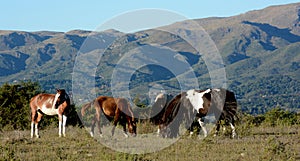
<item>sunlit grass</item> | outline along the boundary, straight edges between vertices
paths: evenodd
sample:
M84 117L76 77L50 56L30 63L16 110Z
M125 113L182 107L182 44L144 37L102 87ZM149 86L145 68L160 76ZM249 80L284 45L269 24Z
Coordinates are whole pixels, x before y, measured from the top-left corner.
M110 128L104 129L104 136L102 139L96 134L95 138L91 138L88 132L83 128L69 126L67 129L67 137L58 138L58 129L54 127L46 128L40 131L41 138L30 139L30 130L24 131L4 131L0 133L1 144L0 145L0 160L173 160L263 160L295 160L300 159L300 137L299 135L300 131L298 126L266 127L253 127L251 131L242 136L240 135L238 139L232 139L225 134L215 137L210 136L204 139L200 139L197 137L184 136L171 145L154 152L137 154L132 154L116 151L103 144L106 140L108 144L117 143L113 146L121 146L121 150L133 142L139 143L136 148L141 145L150 145L152 140L153 147L148 147L156 149L158 144L168 143L168 139L159 138L153 134L146 135L142 133L135 138L132 137L126 138L120 133L116 133L116 136L111 137Z

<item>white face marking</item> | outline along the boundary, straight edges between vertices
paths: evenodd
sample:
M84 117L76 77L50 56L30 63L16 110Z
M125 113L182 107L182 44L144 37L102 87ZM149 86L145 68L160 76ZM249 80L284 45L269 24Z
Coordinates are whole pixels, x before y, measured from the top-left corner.
M189 100L193 107L198 113L199 111L199 109L204 108L203 106L204 100L203 102L203 98L202 98L205 93L208 93L212 90L208 89L206 91L202 92L198 93L200 92L196 92L193 88L192 90L187 91L187 95L186 98L189 99Z
M58 93L56 93L53 104L52 105L52 109L56 108L55 107L55 103L56 104L58 97L59 99L60 94Z

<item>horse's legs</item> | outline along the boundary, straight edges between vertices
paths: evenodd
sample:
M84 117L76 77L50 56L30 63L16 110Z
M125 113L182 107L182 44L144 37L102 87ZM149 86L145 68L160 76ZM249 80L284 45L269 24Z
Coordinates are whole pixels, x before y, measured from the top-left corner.
M34 126L35 126L35 134L36 138L39 138L39 135L38 124L42 118L43 115L42 114L37 112L36 120L34 122L35 125L31 125Z
M217 136L220 129L220 123L221 123L219 119L216 124L216 130L214 134L214 136Z
M62 127L63 125L62 129L63 127L62 131L64 138L66 136L65 133L66 129L66 125L67 117L66 115L62 115L63 122Z
M90 133L91 137L94 137L94 130L96 122L96 114L93 120L92 118L91 129Z
M195 128L196 128L200 127L197 125L199 125L197 120L197 122L195 121L193 121L191 125L188 129L188 130L190 133L190 137L194 134Z
M113 137L114 135L115 127L116 127L119 120L120 112L119 110L116 110L114 118L112 131L111 132Z
M101 125L100 122L101 120L100 115L100 111L98 112L97 113L95 117L96 122L98 127L98 132L99 130L100 137L103 137L101 129Z
M125 122L122 121L121 123L123 127L123 135L124 133L125 137L129 137L128 136L126 129L126 122L124 121ZM128 126L131 126L129 124L131 123L128 121Z
M35 130L34 127L35 129L35 124L37 117L38 116L37 111L32 111L31 124L31 138L33 138Z
M199 118L198 121L200 125L202 130L203 130L204 136L205 138L207 136L207 132L204 121L203 122L201 118Z
M61 137L62 133L62 126L63 122L62 124L63 120L62 115L60 114L58 115L59 121L59 137Z
M31 138L33 138L34 134L34 121L32 121L31 124Z
M236 136L235 128L234 123L233 121L229 123L231 127L232 131L232 138L235 138Z
M119 120L115 115L114 119L112 131L111 130L112 136L114 136L115 127L116 127Z
M160 136L160 126L158 124L157 136Z

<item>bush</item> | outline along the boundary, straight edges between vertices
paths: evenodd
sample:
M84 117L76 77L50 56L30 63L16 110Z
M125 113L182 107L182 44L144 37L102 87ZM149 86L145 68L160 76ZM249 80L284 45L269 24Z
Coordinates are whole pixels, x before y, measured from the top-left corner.
M298 119L297 118L297 114L293 112L286 111L277 107L269 111L265 114L265 119L264 123L270 126L285 125L293 125L299 123Z
M41 92L41 88L38 83L37 83L29 81L25 82L22 82L18 84L10 84L6 83L1 86L0 89L0 129L2 129L6 126L10 126L14 128L15 129L26 129L31 126L30 125L30 115L29 100L35 95Z

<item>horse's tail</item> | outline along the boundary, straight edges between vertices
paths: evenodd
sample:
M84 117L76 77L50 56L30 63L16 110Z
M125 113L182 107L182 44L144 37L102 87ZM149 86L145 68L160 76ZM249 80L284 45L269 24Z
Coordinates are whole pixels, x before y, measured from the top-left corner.
M235 121L240 121L240 118L238 116L238 111L237 107L238 107L237 101L233 92L229 91L227 91L226 96L224 109L223 109L231 118L233 122L235 117L237 120Z
M81 115L84 116L86 111L87 110L91 108L94 102L94 100L91 102L87 103L83 105L81 111Z

